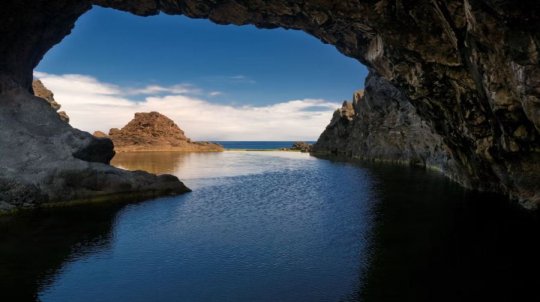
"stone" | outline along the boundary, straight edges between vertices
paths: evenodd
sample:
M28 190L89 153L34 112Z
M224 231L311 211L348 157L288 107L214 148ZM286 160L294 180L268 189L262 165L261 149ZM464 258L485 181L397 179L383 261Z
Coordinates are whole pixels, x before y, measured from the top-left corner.
M305 152L306 153L311 151L312 149L312 145L306 142L294 142L290 150Z
M130 172L113 167L108 164L114 154L112 142L107 138L96 138L88 133L73 128L59 118L55 109L41 99L22 89L14 89L0 94L0 120L10 127L0 127L0 201L0 214L25 209L84 202L105 201L127 201L138 200L143 197L149 198L190 192L188 188L174 176L166 175L157 176L144 172ZM16 128L16 136L12 130Z
M312 154L317 156L401 163L431 168L441 171L451 178L460 179L464 177L456 163L453 159L442 137L434 132L425 121L420 118L406 96L383 78L371 72L366 79L365 90L354 93L352 102L344 102L341 108L334 113L331 121L312 148Z
M134 118L125 126L121 129L112 128L107 137L111 139L117 152L157 151L206 152L217 152L225 150L221 145L208 142L192 142L184 133L174 121L164 115L157 112L150 112L148 113L135 113Z
M93 137L94 136L98 138L108 138L108 135L105 133L101 131L96 131L93 133Z
M59 103L55 101L54 96L54 95L50 90L45 87L43 83L39 80L33 80L32 84L32 88L35 96L36 96L45 100L51 107L52 108L58 112L60 119L67 123L69 123L69 117L65 111L58 111L61 107Z

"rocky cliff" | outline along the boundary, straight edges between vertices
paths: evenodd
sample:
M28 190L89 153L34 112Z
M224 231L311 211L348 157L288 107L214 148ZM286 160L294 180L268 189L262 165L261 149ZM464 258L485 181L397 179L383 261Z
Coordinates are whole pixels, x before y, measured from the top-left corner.
M69 117L65 111L58 111L61 107L61 105L55 101L54 96L54 94L50 90L46 88L40 80L33 80L32 84L32 88L35 96L45 100L54 110L58 112L60 119L67 123L69 123Z
M441 137L459 171L457 181L471 188L501 192L520 200L527 208L540 204L540 70L539 66L540 30L540 3L535 0L407 0L345 0L341 1L319 0L230 0L224 1L202 0L50 0L7 0L0 4L0 35L3 41L0 45L0 92L4 95L20 89L30 91L33 69L49 49L68 35L78 17L91 8L93 4L122 10L143 16L161 13L208 19L220 24L251 24L264 28L279 27L302 30L334 46L345 55L355 58L370 68L406 96L418 115L435 134ZM11 128L10 133L16 133L17 128ZM10 105L2 99L2 106Z
M326 156L350 159L373 160L398 163L404 163L437 169L454 179L461 179L465 176L461 173L442 137L433 131L431 127L419 116L407 97L400 91L383 78L371 72L365 81L365 90L357 91L353 96L352 102L344 102L341 108L335 111L330 123L314 145L312 153L319 156Z
M150 112L148 113L136 113L133 119L125 126L121 129L114 128L110 129L108 137L113 141L114 145L115 151L120 152L155 151L170 151L193 152L217 152L225 150L221 145L208 142L192 142L176 124L169 118L157 112ZM103 137L104 133L97 132L93 135Z

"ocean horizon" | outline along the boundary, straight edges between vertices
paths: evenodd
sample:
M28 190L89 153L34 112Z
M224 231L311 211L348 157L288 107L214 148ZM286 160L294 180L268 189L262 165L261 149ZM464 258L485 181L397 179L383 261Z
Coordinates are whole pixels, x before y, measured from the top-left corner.
M302 140L298 140L294 141L212 141L212 142L220 144L227 150L242 150L246 149L251 150L264 150L273 149L290 148L296 142L298 142ZM311 144L315 143L315 141L301 141Z

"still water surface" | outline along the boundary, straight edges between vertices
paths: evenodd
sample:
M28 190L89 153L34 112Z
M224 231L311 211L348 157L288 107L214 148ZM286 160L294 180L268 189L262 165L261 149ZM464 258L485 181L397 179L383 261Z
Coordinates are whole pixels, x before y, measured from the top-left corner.
M521 211L497 196L468 193L435 173L404 167L380 166L333 162L294 152L238 152L215 153L123 153L115 158L113 164L123 168L175 174L193 189L193 193L127 205L95 205L32 213L0 219L0 289L10 301L42 300L49 301L450 301L481 300L516 301L536 299L540 288L539 241L540 229L537 215Z
M288 148L292 147L295 141L215 141L215 143L221 144L225 149L232 150L269 150L273 149L278 150L284 148ZM316 143L313 141L304 141L311 144Z

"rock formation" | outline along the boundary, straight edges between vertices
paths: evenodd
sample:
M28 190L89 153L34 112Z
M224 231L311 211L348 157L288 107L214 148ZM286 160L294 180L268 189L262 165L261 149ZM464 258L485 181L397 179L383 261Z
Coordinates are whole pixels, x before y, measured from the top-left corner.
M33 80L32 84L32 88L35 96L36 96L43 99L48 102L48 103L54 110L58 112L60 119L67 123L69 123L69 117L65 111L58 111L61 107L61 105L55 101L54 96L54 95L50 90L46 88L40 80Z
M290 149L291 150L305 152L310 152L312 149L312 145L308 143L304 142L294 142Z
M108 138L108 135L101 131L96 131L93 133L93 137L94 136L98 138Z
M182 193L189 191L176 177L169 175L156 176L142 171L130 172L112 167L109 163L114 154L113 145L110 139L104 138L98 139L87 133L73 128L59 118L57 112L46 102L22 89L14 89L0 94L0 119L3 125L0 130L0 213L32 208L70 203L106 200L137 200L141 198Z
M220 24L251 24L264 28L279 27L302 30L334 46L345 55L358 59L404 94L418 115L435 134L441 137L459 172L455 179L468 187L504 193L519 200L528 208L540 204L540 66L540 6L537 0L510 1L506 0L412 0L408 1L368 0L319 1L311 0L230 0L224 1L202 0L51 0L7 0L0 4L0 79L1 106L10 106L5 97L12 97L15 92L30 91L33 69L49 49L68 35L78 17L91 8L93 4L122 10L143 16L161 13L208 19ZM4 130L12 134L19 130L8 125Z
M108 137L113 141L114 145L115 151L120 152L155 151L171 151L194 152L217 152L225 150L221 145L208 142L193 142L185 136L184 132L169 118L157 112L150 112L148 113L135 113L134 119L121 129L114 128L110 130ZM98 137L104 135L104 133L97 132L93 134Z
M406 96L386 80L370 72L366 80L365 90L356 92L353 96L353 102L344 102L342 107L335 112L330 123L313 147L313 154L321 156L334 156L347 159L375 160L398 163L406 163L438 169L447 175L455 179L463 177L441 136L435 133L426 122L420 118Z

